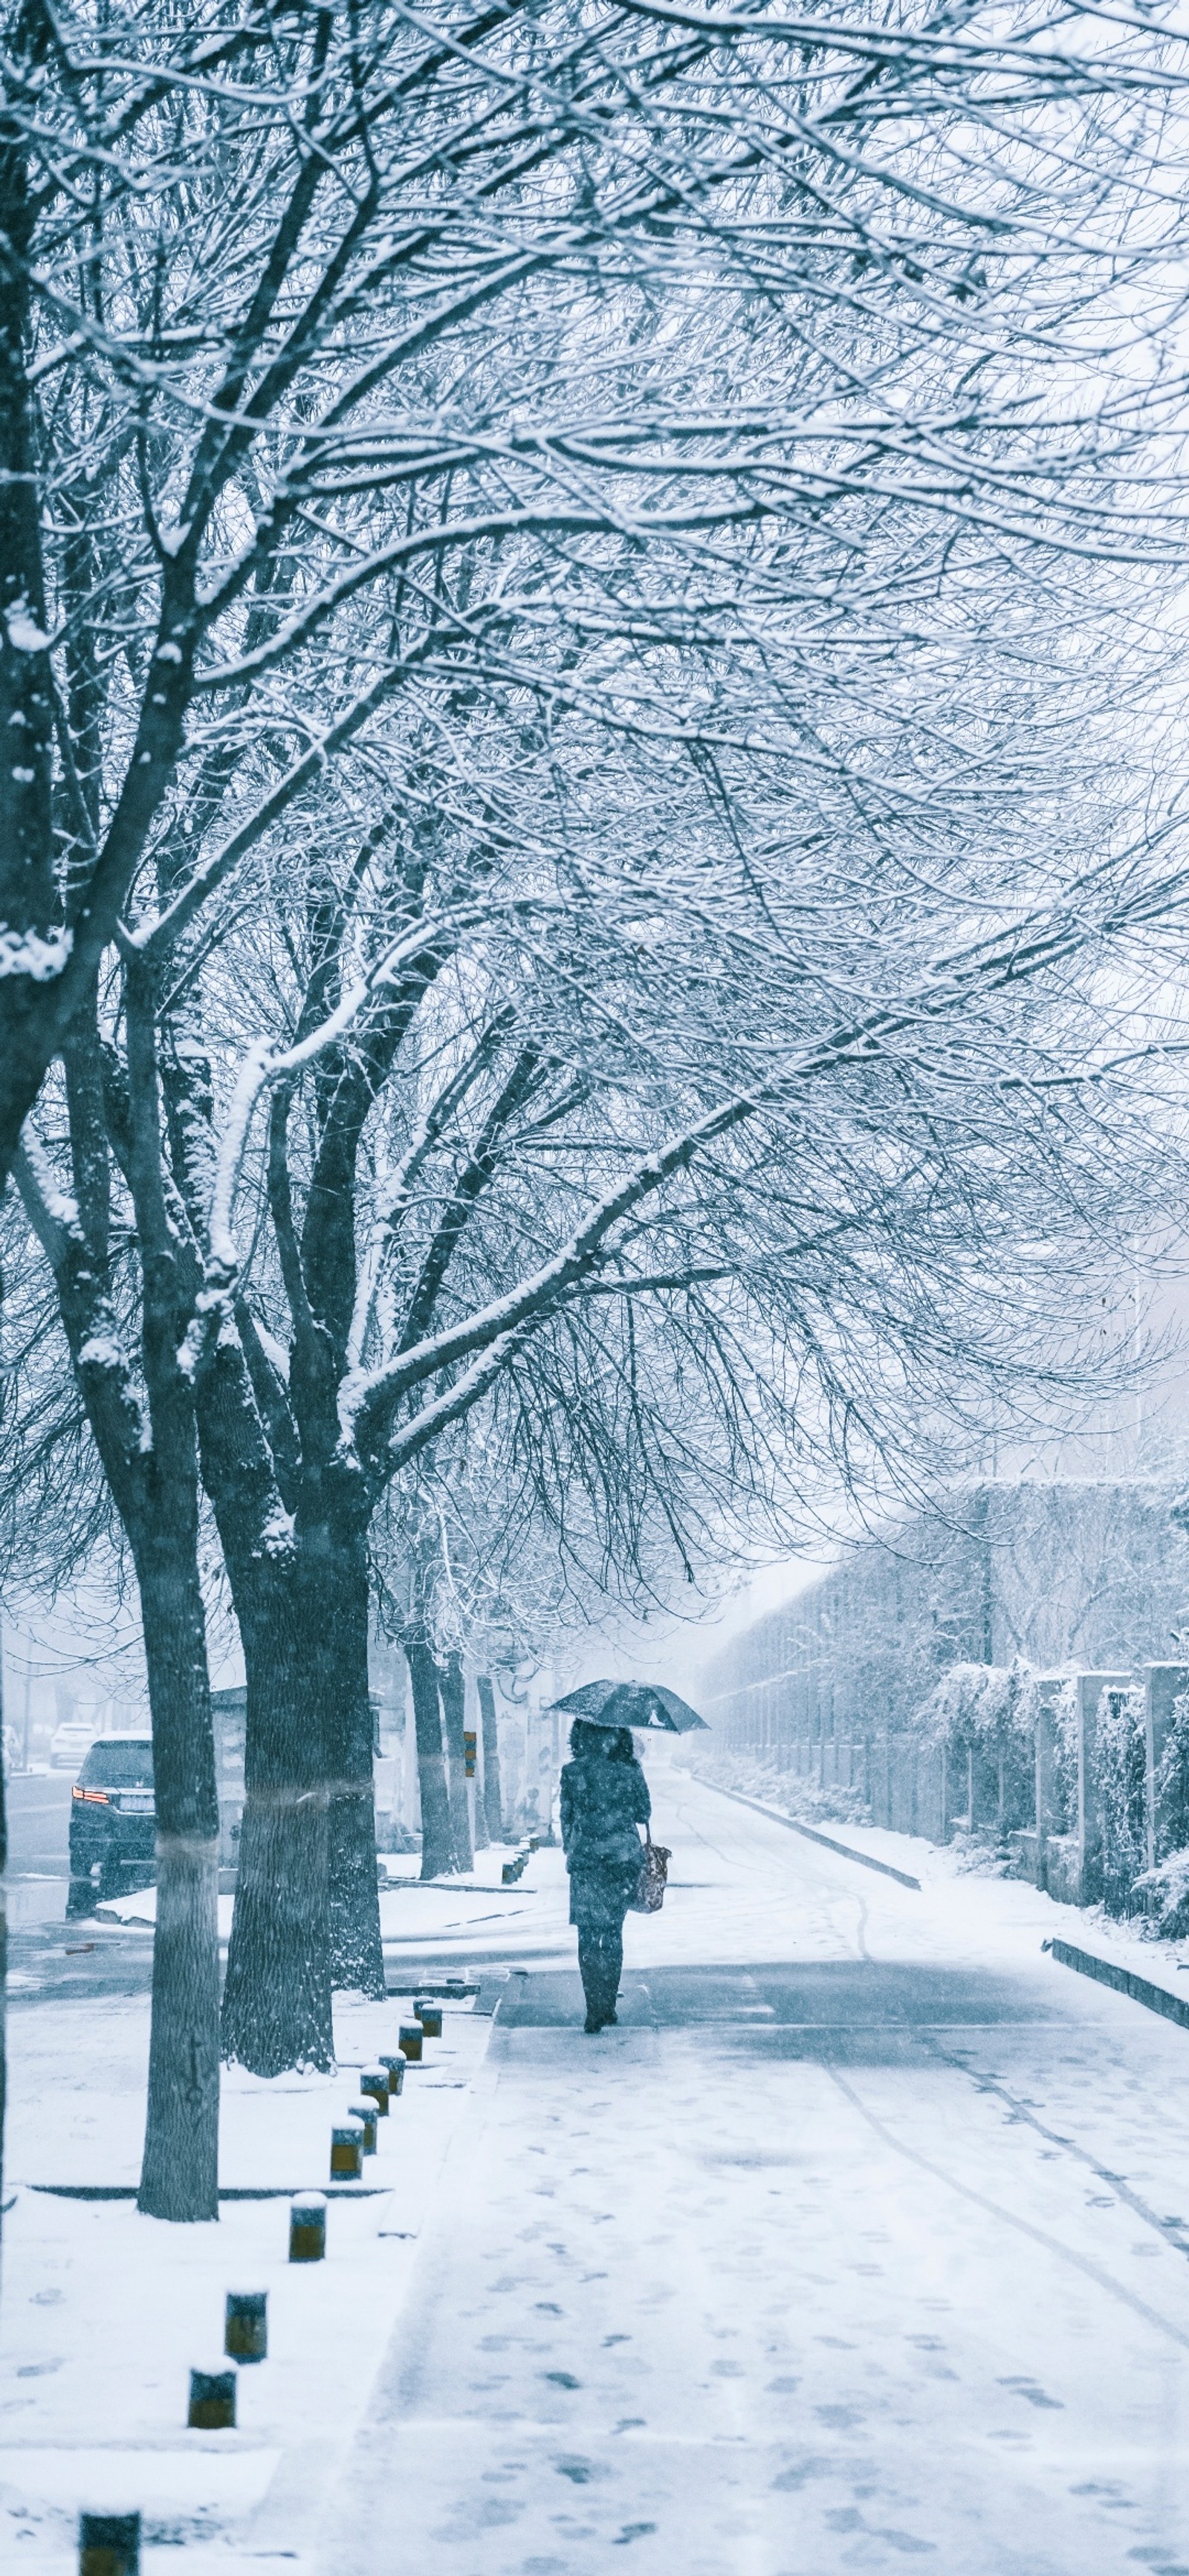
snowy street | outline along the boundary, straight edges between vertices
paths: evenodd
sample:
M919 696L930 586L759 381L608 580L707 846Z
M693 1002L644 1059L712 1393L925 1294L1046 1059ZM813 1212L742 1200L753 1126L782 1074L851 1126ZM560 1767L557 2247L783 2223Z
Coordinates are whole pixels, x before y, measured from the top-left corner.
M1189 2576L1189 632L1183 610L1189 491L1189 14L1157 5L699 7L329 0L17 0L0 71L0 2576L609 2576L831 2576L919 2561L946 2576Z
M968 1879L913 1894L676 1775L654 1783L659 1832L674 1843L673 1887L660 1919L631 1918L620 2029L587 2040L572 1972L515 1978L420 2254L413 2291L323 2540L330 2576L357 2567L393 2493L419 2499L417 2563L424 2576L584 2576L606 2568L611 2545L669 2576L800 2576L928 2558L944 2569L1056 2576L1134 2565L1168 2576L1189 2565L1185 2411L1189 2394L1189 2037L1039 1955L1061 1913L1027 1887Z
M61 1967L102 1973L52 1988L48 1926L16 1941L0 2489L12 2565L64 2576L79 2504L141 2503L147 2568L245 2569L276 2560L321 2576L352 2576L398 2513L415 2521L418 2576L597 2576L620 2546L665 2576L818 2576L927 2558L948 2571L1070 2576L1134 2566L1167 2576L1189 2568L1185 2417L1189 2386L1189 2034L1053 1963L1040 1944L1058 1932L1176 1983L1176 1956L1130 1944L1019 1883L954 1874L930 1846L851 1825L838 1838L922 1877L918 1893L691 1779L649 1747L656 1833L674 1849L664 1912L630 1917L619 2028L586 2038L560 1851L541 1849L499 1916L489 1887L385 1897L390 1987L477 1966L484 2010L447 2008L443 2043L406 2087L356 2209L334 2202L325 2272L304 2283L284 2265L285 2199L232 2199L217 2230L175 2228L30 2186L132 2183L139 2153L150 1933L99 1926L93 1952ZM326 2123L394 2016L343 2002L339 2074L262 2084L233 2070L223 2086L223 2182L279 2192L323 2182ZM184 2369L216 2348L224 2284L269 2285L271 2359L248 2374L235 2433L186 2434Z

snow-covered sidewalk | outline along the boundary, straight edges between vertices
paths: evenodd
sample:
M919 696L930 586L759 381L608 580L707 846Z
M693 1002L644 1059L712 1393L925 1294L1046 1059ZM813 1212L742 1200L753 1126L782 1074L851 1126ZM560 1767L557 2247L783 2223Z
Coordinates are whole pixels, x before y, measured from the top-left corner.
M185 2543L188 2565L232 2565L295 2552L360 2415L410 2278L416 2244L491 2030L490 2014L446 2004L443 2035L408 2074L357 2186L340 2186L328 2205L326 2261L291 2267L287 2257L290 2194L328 2187L329 2130L358 2098L357 2074L397 2042L412 1994L376 2006L341 2002L336 2012L337 2072L265 2082L225 2069L221 2113L221 2187L278 2196L224 2200L218 2226L170 2226L140 2217L131 2199L98 2201L61 2196L61 2187L133 2187L141 2145L148 2028L148 1999L29 2006L12 2014L3 2309L0 2337L0 2564L46 2576L75 2567L77 2510L139 2506L145 2518L146 2564ZM218 2368L227 2289L267 2291L269 2359L239 2372L237 2430L210 2434L186 2430L189 2368Z

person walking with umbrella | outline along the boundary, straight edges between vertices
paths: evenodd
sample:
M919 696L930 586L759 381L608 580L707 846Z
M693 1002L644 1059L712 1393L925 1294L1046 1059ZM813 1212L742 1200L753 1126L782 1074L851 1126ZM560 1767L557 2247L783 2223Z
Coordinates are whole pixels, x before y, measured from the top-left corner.
M578 1932L578 1957L586 2004L585 2030L590 2035L617 2021L616 2007L623 1962L623 1922L638 1891L644 1854L636 1826L650 1823L651 1801L643 1770L636 1759L630 1729L594 1724L578 1717L570 1730L570 1760L561 1771L560 1798L561 1835L570 1877L570 1919Z
M604 1680L587 1683L554 1704L574 1719L570 1737L571 1758L561 1772L560 1822L571 1886L570 1921L577 1927L580 1971L587 2005L585 2030L592 2034L617 2021L616 2005L623 1962L623 1922L627 1910L640 1902L641 1910L655 1911L662 1900L668 1853L650 1843L642 1847L636 1827L651 1825L651 1803L647 1783L634 1751L632 1729L674 1733L703 1728L705 1721L671 1689L656 1685ZM646 1857L655 1875L651 1891L640 1896Z

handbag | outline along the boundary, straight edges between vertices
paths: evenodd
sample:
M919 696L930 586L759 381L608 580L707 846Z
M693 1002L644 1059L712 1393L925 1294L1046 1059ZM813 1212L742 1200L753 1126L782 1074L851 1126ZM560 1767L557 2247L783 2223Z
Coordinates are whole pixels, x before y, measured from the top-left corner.
M644 1853L637 1889L628 1909L648 1914L658 1912L662 1907L666 1888L668 1867L672 1855L670 1849L653 1843L650 1834L646 1833Z

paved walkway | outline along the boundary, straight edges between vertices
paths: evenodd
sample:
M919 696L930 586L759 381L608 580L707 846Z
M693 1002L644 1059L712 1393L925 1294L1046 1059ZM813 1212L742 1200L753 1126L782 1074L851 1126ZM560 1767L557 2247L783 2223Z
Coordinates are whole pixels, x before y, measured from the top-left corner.
M512 1977L483 2080L421 2249L414 2289L323 2535L325 2576L344 2576L396 2541L424 2576L603 2576L626 2550L647 2576L815 2576L929 2560L949 2576L1095 2576L1116 2569L1189 2576L1189 2037L1044 1960L1025 1906L992 1955L978 1890L956 1889L942 1910L701 1789L675 1783L663 1809L679 1884L659 1928L632 1924L638 1954L711 1935L734 1957L630 1966L618 2031L584 2037L577 1976L561 1967ZM740 1928L768 1925L776 1961L749 1964L737 1955ZM953 1923L974 1924L966 1956L954 1957Z

